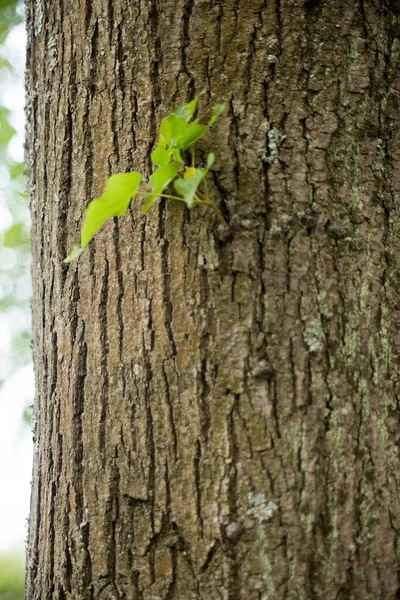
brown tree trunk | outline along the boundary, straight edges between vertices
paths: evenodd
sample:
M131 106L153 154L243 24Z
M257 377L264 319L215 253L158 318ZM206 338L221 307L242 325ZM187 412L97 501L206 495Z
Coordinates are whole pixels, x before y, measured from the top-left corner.
M27 152L32 208L34 346L37 384L34 476L28 548L27 600L173 600L394 599L399 597L400 462L399 393L400 323L399 238L400 144L400 10L396 0L231 0L221 3L199 0L59 0L28 0ZM149 174L149 158L162 116L201 91L200 114L222 100L227 106L211 137L200 144L199 153L214 150L218 158L211 176L211 195L230 221L230 230L224 230L210 210L160 202L144 217L137 199L122 219L109 222L78 261L66 266L62 261L78 238L86 203L101 192L109 174L135 169Z

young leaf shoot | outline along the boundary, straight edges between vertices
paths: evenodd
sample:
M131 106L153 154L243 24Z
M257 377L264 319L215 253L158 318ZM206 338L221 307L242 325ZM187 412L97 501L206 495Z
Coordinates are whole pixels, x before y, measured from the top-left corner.
M143 214L150 210L158 197L184 202L188 208L198 205L205 205L213 208L222 224L226 223L220 211L208 198L208 187L205 179L215 160L214 153L208 154L206 167L195 167L195 143L204 137L223 111L225 105L221 104L214 106L212 115L207 124L200 124L198 119L192 120L197 106L198 97L189 103L176 107L172 113L162 119L157 146L150 156L156 168L143 191L139 189L142 179L141 173L132 172L112 175L107 181L103 194L91 201L87 209L82 229L80 245L75 247L64 262L68 263L79 257L83 250L108 219L113 216L120 217L125 213L133 197L137 195L144 196ZM182 153L191 149L192 162L190 166L185 164ZM172 182L177 196L164 193ZM198 190L203 183L205 184L203 193Z

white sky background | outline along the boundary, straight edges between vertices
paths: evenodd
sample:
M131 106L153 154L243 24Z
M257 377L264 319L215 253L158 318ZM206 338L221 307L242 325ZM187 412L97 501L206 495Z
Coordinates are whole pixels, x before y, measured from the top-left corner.
M34 384L33 379L32 366L30 365L9 376L0 392L0 552L17 549L23 549L27 533L27 519L29 511L32 452L32 434L29 427L23 423L22 416L25 407L32 402ZM24 90L23 86L26 42L25 27L21 23L10 32L3 53L15 68L17 76L0 87L0 103L12 111L11 125L19 132L10 142L8 150L12 159L19 162L23 160L24 112ZM0 314L0 362L2 353L7 352L7 341L10 337L14 324Z

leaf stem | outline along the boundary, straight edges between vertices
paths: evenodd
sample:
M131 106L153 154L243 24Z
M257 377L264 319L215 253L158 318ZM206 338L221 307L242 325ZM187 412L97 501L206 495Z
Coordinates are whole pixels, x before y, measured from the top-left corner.
M224 227L228 227L228 224L219 209L211 202L207 199L199 199L204 196L199 192L195 197L194 201L193 206L198 205L202 205L209 206L216 214L220 222ZM141 195L154 196L162 198L170 199L186 203L185 202L185 199L181 197L170 195L165 194L149 193L139 191L135 195Z
M206 200L209 201L209 195L208 186L207 177L205 177L204 180L204 184L206 192Z
M194 205L205 205L210 207L216 214L220 222L224 227L228 227L228 223L227 222L223 216L220 210L211 202L208 199L204 200L199 199L197 195L196 194L195 199L193 206Z
M153 196L180 201L185 202L184 198L171 195L156 193L142 192L138 192L134 195L151 196Z

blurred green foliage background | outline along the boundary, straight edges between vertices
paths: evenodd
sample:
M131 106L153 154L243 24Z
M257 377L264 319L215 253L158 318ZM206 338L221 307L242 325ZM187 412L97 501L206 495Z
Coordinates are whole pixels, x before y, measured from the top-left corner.
M22 555L9 553L0 556L0 600L23 600L24 596L24 563Z
M5 43L12 32L14 27L23 21L23 7L21 1L11 0L0 0L0 338L0 384L13 371L26 364L30 359L30 311L29 307L30 287L29 263L30 259L29 234L29 208L25 194L24 167L13 151L12 144L16 131L15 116L6 105L10 103L10 94L23 74L16 66Z
M12 37L16 26L23 22L23 3L17 0L0 0L0 385L11 374L31 361L30 338L30 309L29 305L30 285L29 209L25 191L25 185L22 160L18 148L16 127L21 129L21 119L12 108L12 98L23 76L23 67L17 64L9 41ZM8 553L0 555L0 600L22 600L24 596L24 560L21 554Z

